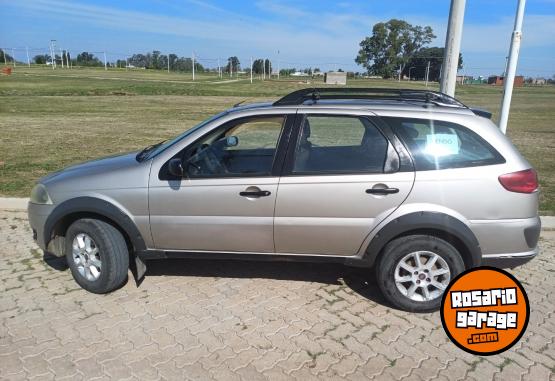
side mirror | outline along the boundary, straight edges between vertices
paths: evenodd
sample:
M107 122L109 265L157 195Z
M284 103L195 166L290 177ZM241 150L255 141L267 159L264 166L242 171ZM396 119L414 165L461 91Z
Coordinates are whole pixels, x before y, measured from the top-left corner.
M169 161L168 166L168 170L170 174L177 177L182 178L184 174L183 163L181 158L174 158Z
M235 136L228 136L226 139L226 146L229 147L233 147L238 145L239 141L239 139Z

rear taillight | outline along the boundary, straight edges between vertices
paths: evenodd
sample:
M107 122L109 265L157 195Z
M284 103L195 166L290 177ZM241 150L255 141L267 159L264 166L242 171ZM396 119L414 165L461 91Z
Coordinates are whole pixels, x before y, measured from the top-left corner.
M528 169L526 170L520 171L506 174L499 176L499 180L503 187L509 191L513 192L524 193L531 193L535 192L538 188L538 180L536 171L533 169Z

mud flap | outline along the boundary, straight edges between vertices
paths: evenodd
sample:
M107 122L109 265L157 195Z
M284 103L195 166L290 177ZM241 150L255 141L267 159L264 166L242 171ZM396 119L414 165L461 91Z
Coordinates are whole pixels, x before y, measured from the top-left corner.
M135 260L130 261L130 267L136 283L137 287L141 284L144 279L145 274L147 269L146 265L143 260L142 261L138 255L133 255L133 259Z

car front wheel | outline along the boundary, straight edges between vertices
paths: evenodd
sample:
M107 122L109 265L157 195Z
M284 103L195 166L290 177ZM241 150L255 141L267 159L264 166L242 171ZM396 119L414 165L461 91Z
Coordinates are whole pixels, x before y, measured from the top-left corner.
M387 244L383 252L377 268L377 277L379 286L383 294L393 305L406 311L419 312L425 312L437 310L440 306L442 296L450 281L465 269L463 259L455 247L445 240L430 235L412 235L398 238Z
M95 219L79 219L68 228L66 235L66 258L72 274L77 283L83 288L91 292L100 294L109 292L121 286L126 281L129 267L129 254L124 237L115 227L104 221Z

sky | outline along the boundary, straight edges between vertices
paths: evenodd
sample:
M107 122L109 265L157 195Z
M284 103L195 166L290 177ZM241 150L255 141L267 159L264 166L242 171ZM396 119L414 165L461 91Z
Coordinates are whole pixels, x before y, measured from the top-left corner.
M47 53L50 39L55 39L59 47L69 50L74 56L81 51L96 52L101 59L105 51L109 60L123 59L130 54L157 50L189 57L194 53L202 65L213 67L231 55L238 56L243 66L248 66L251 57L271 59L275 68L278 61L281 67L336 69L364 71L354 63L361 39L370 35L373 24L394 18L403 19L414 25L430 25L437 37L430 46L444 46L450 0L393 0L297 1L257 0L253 1L193 0L118 0L0 0L0 47L14 49L16 59L26 61L25 47L30 47L31 55ZM471 75L502 74L509 48L517 0L467 0L461 50L464 63L461 73ZM555 0L528 0L525 13L522 44L517 74L535 77L552 77L555 73Z

